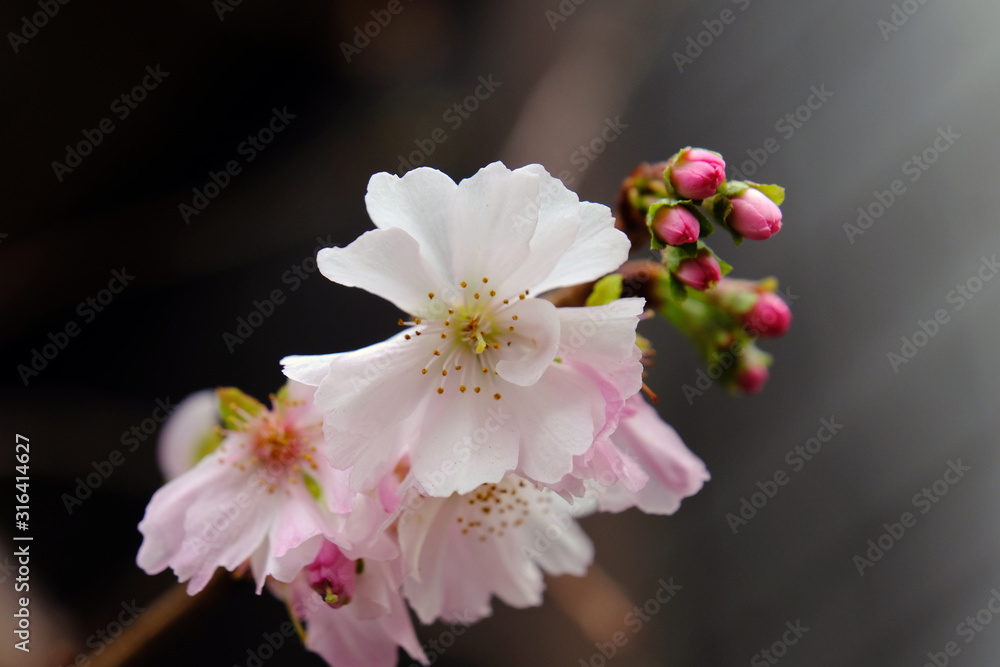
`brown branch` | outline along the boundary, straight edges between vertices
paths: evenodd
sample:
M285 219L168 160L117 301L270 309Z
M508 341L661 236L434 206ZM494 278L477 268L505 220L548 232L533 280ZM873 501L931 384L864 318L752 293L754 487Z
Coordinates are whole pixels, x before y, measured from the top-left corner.
M147 609L137 616L135 621L113 642L107 644L102 653L89 655L91 667L120 667L130 664L146 653L153 643L198 609L219 599L231 586L233 577L220 569L202 591L193 597L186 593L186 584L174 584L156 599Z

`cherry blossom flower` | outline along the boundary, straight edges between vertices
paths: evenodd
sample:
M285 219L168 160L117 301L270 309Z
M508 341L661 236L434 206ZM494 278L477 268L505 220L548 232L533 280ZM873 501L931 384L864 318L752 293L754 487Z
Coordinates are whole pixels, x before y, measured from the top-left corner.
M219 389L217 405L229 430L222 431L197 465L168 482L154 494L138 527L144 538L136 562L151 575L171 566L181 582L189 580L188 592L193 595L202 589L218 566L232 571L249 560L260 591L268 574L287 582L315 557L325 535L355 547L351 540L371 541L375 529L347 517L356 508L360 517L379 517L376 499L347 490L347 473L330 467L317 444L322 442L321 416L312 403L313 388L292 382L286 390L273 397L270 409L235 389ZM204 427L204 407L199 400L194 410L178 411L177 419L189 419ZM196 437L196 442L213 442L190 426L174 425L173 430ZM179 450L185 449L177 441L166 443Z
M365 202L376 227L345 247L320 251L317 265L326 277L343 285L360 287L389 300L409 315L401 332L382 343L349 353L283 358L287 377L318 387L315 400L323 412L329 462L341 469L353 468L350 482L356 491L371 488L407 455L422 493L440 497L469 492L485 483L497 483L510 471L543 485L557 482L572 469L573 456L586 452L597 438L614 429L626 398L640 390L642 369L634 335L643 300L622 299L601 307L559 308L536 296L548 290L594 280L617 268L627 257L629 243L606 207L582 201L537 164L512 171L495 162L458 184L437 170L419 167L400 178L383 172L372 177Z
M313 562L308 565L288 585L270 581L269 588L277 597L285 599L291 613L306 623L304 642L306 647L337 667L394 667L397 663L397 646L404 648L410 656L425 665L429 662L417 638L408 612L400 592L400 565L398 560L382 561L367 558L351 560L332 542L324 542Z
M593 545L576 522L573 507L553 491L541 488L515 475L508 475L499 482L482 485L470 493L446 498L422 497L405 500L398 521L399 544L403 555L403 593L422 622L430 623L436 620L469 623L491 614L490 598L495 595L512 607L521 608L540 604L544 587L542 574L583 576L593 559Z

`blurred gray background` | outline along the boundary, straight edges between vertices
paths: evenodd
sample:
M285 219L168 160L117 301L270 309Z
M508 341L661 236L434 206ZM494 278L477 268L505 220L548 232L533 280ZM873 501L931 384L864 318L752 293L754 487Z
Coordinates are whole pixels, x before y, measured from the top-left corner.
M130 600L145 606L172 583L170 574L148 578L133 565L143 507L160 482L151 437L128 452L122 434L155 414L156 399L175 401L202 387L233 384L262 397L281 384L281 356L351 349L381 340L396 329L394 308L373 296L331 284L315 272L297 284L286 277L323 245L344 245L370 226L362 203L369 174L423 162L458 179L499 158L511 167L538 161L586 199L613 205L622 178L639 162L661 160L687 144L715 149L747 179L785 185L784 228L776 238L735 248L719 235L709 242L745 279L777 275L795 314L790 333L763 346L776 357L769 385L759 397L733 398L716 386L687 400L701 364L682 338L663 322L644 324L659 353L648 382L660 396L659 409L709 467L713 479L673 517L597 516L583 522L596 542L599 571L581 587L556 582L553 599L537 610L505 609L456 638L437 665L937 665L994 666L1000 654L1000 623L988 606L1000 584L997 333L1000 285L991 262L1000 250L993 157L1000 153L1000 5L984 0L819 3L618 1L485 2L407 1L362 49L349 46L387 2L69 3L33 33L22 21L41 11L36 3L18 0L0 10L6 39L2 52L3 213L0 217L0 341L4 357L0 414L12 461L14 433L31 437L33 651L29 657L0 646L3 664L69 664ZM264 634L283 622L282 605L236 585L150 647L134 664L245 665ZM276 288L288 299L232 352L221 337ZM187 224L178 207L235 158L242 170ZM59 181L51 166L106 117L115 129ZM70 514L63 498L117 448L125 461ZM26 385L17 369L71 322L79 334ZM681 591L636 631L617 605L645 603L671 578ZM244 141L284 108L295 118L248 162ZM115 101L158 65L168 74L122 119ZM136 277L99 312L80 307L124 268ZM743 524L729 519L780 471L789 479ZM807 461L793 452L816 436L824 419L844 426ZM265 664L322 664L289 644ZM0 585L8 609L14 592L8 545ZM629 641L609 660L600 650L621 630ZM445 627L420 628L424 641L442 640ZM611 126L599 155L582 150ZM4 486L13 486L12 463L3 467Z

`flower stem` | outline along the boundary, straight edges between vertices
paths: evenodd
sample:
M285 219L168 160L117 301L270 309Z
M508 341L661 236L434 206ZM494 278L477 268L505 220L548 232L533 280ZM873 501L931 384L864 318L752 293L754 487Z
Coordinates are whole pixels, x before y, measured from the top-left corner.
M220 597L232 580L228 573L219 571L199 594L191 596L186 593L186 584L174 584L151 603L148 608L137 616L135 620L119 638L103 647L101 652L91 654L89 664L93 667L119 667L132 663L149 650L155 642L180 622L187 619L195 610Z

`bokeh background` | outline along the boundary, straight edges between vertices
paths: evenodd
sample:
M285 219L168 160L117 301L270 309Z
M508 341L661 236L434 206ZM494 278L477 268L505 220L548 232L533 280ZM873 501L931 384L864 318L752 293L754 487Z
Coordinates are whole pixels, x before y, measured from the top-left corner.
M11 665L66 665L93 648L113 649L96 637L131 603L144 608L173 584L170 573L149 578L134 566L143 507L160 482L152 435L131 447L121 437L134 426L153 428L157 405L206 387L231 384L263 397L281 384L279 357L359 348L395 332L396 311L374 296L334 285L316 273L292 280L319 246L344 245L369 226L362 201L369 174L426 163L458 179L499 158L512 167L538 161L587 200L613 204L622 178L639 162L664 159L685 144L715 148L747 178L786 185L785 227L776 238L735 248L717 236L711 244L744 277L778 276L796 317L788 337L765 345L776 357L769 386L759 397L733 398L716 386L687 400L701 364L682 338L662 323L643 325L659 351L649 381L661 398L659 409L709 467L713 479L673 517L599 516L586 519L606 581L558 589L560 603L518 612L497 604L495 615L449 642L442 627L420 628L421 639L450 643L437 665L918 665L994 666L1000 654L1000 621L987 606L1000 584L997 332L1000 284L991 261L1000 250L995 172L1000 146L1000 6L991 0L802 2L625 0L325 2L226 1L52 3L54 17L37 19L42 2L15 0L0 8L3 147L0 228L0 406L7 505L0 545L0 598L12 619L16 563L12 561L14 434L30 436L32 653L15 652L5 630L0 662ZM285 619L282 605L237 583L223 588L142 652L133 665L252 665L258 647ZM670 578L683 588L636 632L624 622L618 595L642 605ZM244 342L230 349L222 337L276 288L286 299ZM186 220L179 209L232 159L242 168L202 211ZM27 383L17 368L73 322L80 332ZM780 470L789 480L744 526L726 518ZM52 167L106 117L115 127L68 173ZM823 418L844 425L808 462L793 466L787 454L816 436ZM88 497L67 509L66 498L118 449L121 461ZM277 110L289 113L286 126L248 162L247 137L266 127ZM321 660L287 641L265 665L321 665ZM132 109L114 101L143 81L148 67L166 74ZM80 304L101 296L117 270L135 277L98 312ZM608 660L598 649L619 630L630 640ZM883 536L905 511L916 519L900 538ZM869 566L857 565L879 538L892 547ZM932 336L913 336L942 309L947 317ZM782 645L788 624L809 628L793 645ZM923 344L902 364L903 337ZM873 217L858 226L859 206ZM937 502L919 501L926 487Z

